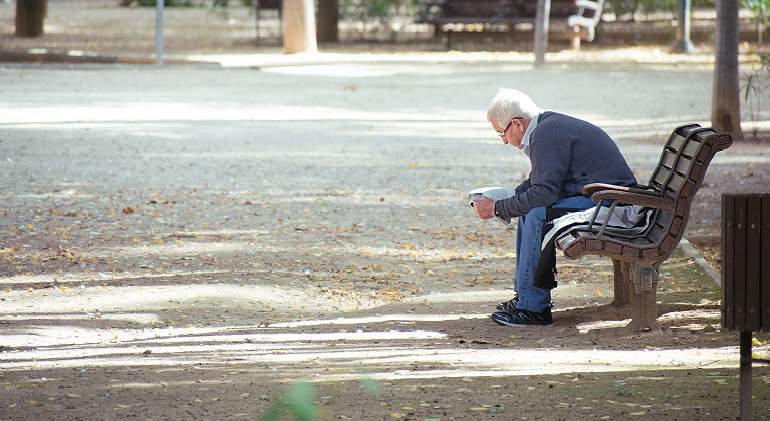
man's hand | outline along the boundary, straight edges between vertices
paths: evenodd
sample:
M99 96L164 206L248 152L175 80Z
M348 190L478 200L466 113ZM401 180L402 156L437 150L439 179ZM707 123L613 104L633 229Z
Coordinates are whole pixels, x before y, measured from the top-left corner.
M483 196L480 197L474 200L474 209L476 213L480 218L484 220L492 218L494 216L495 202Z

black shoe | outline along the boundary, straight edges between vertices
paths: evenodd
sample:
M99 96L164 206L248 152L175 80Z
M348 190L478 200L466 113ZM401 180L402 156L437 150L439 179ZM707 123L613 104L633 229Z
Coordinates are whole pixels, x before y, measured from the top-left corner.
M512 312L516 310L518 305L519 299L518 294L515 294L511 300L497 304L496 311L505 311ZM552 307L553 309L553 303L552 301L548 308L549 313Z
M540 325L548 325L553 323L550 306L541 313L520 309L512 311L497 311L490 316L493 322L499 325L504 326Z
M512 312L516 310L519 301L518 294L515 294L513 298L511 300L497 304L496 309L498 311L507 311Z

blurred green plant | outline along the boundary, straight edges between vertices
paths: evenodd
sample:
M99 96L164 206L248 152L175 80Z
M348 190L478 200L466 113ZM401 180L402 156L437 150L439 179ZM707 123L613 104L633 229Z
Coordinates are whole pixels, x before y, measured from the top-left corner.
M659 12L669 12L676 15L679 5L682 0L607 0L609 10L613 12L618 20L627 21L633 21L636 13L641 12L648 14ZM692 9L699 8L713 8L715 5L715 0L692 0L691 5ZM765 2L770 0L761 0Z
M770 21L767 13L770 8L770 0L742 0L742 5L746 8L750 9L753 13L753 17L752 20L756 26L757 38L757 42L760 47L763 42L763 34L765 29Z
M755 139L757 138L759 129L757 123L760 117L762 103L761 100L770 85L770 54L764 53L759 53L759 64L755 66L749 71L742 75L742 88L744 99L749 108L749 114L753 124L752 134Z
M609 9L615 14L617 20L621 20L628 21L633 20L633 16L636 11L639 7L639 0L608 0Z
M363 20L376 19L383 21L390 19L397 16L415 16L423 4L421 0L342 0L340 3L340 14L345 17Z
M297 421L312 421L318 419L319 415L319 409L315 401L315 388L312 384L305 382L292 384L276 404L271 405L259 419L259 421L279 421L283 412L288 412ZM361 380L361 387L369 393L373 395L379 395L381 391L382 387L381 383L374 379L366 378Z
M298 421L312 421L316 419L318 414L318 408L315 402L315 388L309 383L302 383L292 384L281 398L278 403L271 405L259 419L261 421L280 421L282 412L287 411Z

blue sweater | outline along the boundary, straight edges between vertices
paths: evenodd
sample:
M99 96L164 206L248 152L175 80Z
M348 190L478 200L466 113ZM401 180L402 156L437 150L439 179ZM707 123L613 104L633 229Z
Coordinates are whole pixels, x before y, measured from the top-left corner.
M542 112L530 140L529 155L532 167L529 178L516 188L516 196L495 202L495 213L505 219L525 215L532 209L551 205L561 198L580 195L583 186L590 183L608 183L623 186L632 186L637 184L630 168L613 140L600 128L588 122L555 112Z

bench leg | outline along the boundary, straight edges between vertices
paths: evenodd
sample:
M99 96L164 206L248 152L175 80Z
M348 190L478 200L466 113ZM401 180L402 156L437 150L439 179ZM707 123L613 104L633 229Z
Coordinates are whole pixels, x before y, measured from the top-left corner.
M614 299L612 305L615 307L624 307L630 304L632 296L631 284L630 280L629 267L628 263L613 259L612 261L613 265L614 279Z
M580 42L581 44L580 34L581 32L579 27L577 26L576 26L572 28L572 30L571 45L573 50L578 51L580 50Z
M658 326L656 322L657 317L656 302L656 296L659 277L658 271L650 264L646 264L630 263L630 271L633 287L632 314L632 320L631 325L633 329L645 331L650 330L657 330Z

